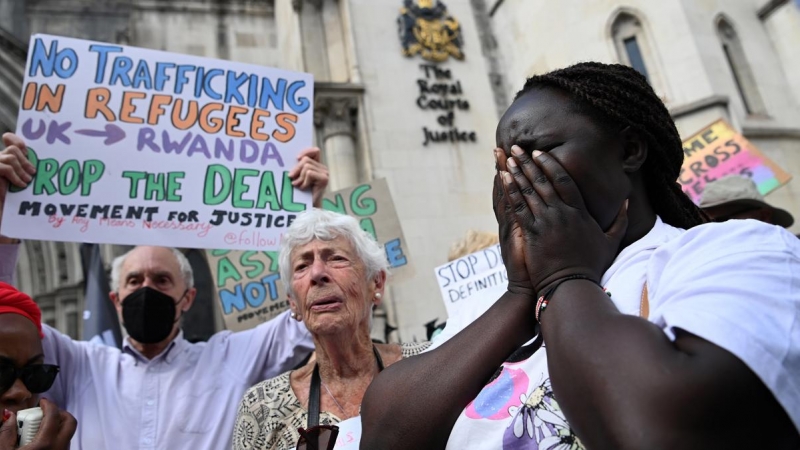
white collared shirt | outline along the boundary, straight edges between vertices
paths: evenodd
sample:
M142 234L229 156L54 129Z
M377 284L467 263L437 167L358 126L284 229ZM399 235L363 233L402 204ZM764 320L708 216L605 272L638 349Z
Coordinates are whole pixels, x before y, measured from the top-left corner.
M205 450L229 449L237 405L248 387L293 368L313 350L313 342L305 326L290 318L287 311L276 318L248 331L234 333L226 331L215 334L208 342L191 344L181 334L159 355L149 360L134 349L126 338L122 351L111 347L74 340L45 325L43 343L46 362L60 365L61 371L51 389L43 395L74 415L78 420L78 428L72 442L72 450L174 450L178 449Z

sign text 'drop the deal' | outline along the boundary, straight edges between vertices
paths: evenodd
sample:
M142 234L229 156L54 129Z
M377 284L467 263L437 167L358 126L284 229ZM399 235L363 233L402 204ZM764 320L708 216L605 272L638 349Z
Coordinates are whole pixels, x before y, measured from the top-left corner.
M246 64L45 35L32 36L16 132L26 141L30 158L38 170L28 188L12 190L6 201L2 233L18 238L209 248L250 249L276 249L281 235L299 213L310 207L311 195L294 189L288 177L299 152L311 145L313 85L312 75Z

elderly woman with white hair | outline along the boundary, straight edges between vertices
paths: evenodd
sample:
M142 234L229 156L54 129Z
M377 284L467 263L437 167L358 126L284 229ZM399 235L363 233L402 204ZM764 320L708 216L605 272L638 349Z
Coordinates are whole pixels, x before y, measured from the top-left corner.
M362 398L371 381L384 367L422 351L430 344L374 344L370 337L372 311L381 301L388 273L388 265L383 248L368 234L361 229L355 218L327 211L316 209L300 214L284 235L279 260L281 277L287 289L293 317L305 323L313 338L316 352L315 360L300 368L262 382L249 389L240 403L234 433L233 446L234 450L308 448L324 450L333 444L332 425L359 415Z

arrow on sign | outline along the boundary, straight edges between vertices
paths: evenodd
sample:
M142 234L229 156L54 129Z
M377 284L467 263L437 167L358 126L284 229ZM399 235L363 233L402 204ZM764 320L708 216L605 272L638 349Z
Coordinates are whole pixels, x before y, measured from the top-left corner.
M106 145L111 145L124 139L126 135L124 131L119 127L113 124L107 124L104 130L76 130L76 133L93 137L103 137L107 138L102 142Z

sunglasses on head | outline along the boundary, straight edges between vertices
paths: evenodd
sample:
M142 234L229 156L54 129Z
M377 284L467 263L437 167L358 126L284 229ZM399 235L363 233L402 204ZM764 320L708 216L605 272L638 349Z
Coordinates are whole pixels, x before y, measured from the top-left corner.
M310 428L306 430L302 428L297 428L301 436L297 443L296 450L333 450L340 429L334 425L323 425Z
M0 393L3 393L12 387L16 380L20 379L27 389L34 394L40 394L50 389L60 369L58 365L40 364L29 365L19 369L9 365L4 365L0 366Z

